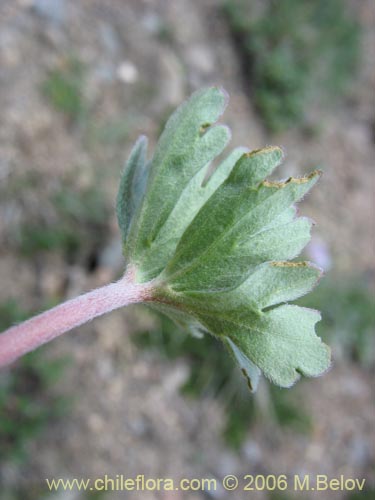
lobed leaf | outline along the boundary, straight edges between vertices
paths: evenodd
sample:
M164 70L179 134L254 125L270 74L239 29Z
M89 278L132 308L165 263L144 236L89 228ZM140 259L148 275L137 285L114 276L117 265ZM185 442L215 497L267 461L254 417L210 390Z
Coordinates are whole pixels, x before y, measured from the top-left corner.
M285 222L291 215L290 207L303 196L315 183L319 176L319 172L314 172L309 177L300 179L291 179L284 183L277 184L264 182L254 187L251 181L249 186L245 175L242 182L238 182L239 176L238 170L251 170L251 166L258 155L263 156L262 152L252 156L244 156L238 161L229 177L211 197L203 207L183 235L174 255L164 273L165 278L175 290L202 290L213 291L234 286L241 282L254 266L262 262L272 260L291 259L298 255L310 239L311 222L306 219L298 219ZM274 164L272 156L270 155L270 164Z
M298 255L310 239L311 220L296 216L295 205L317 182L321 172L315 171L306 177L289 179L283 182L272 182L265 179L281 162L283 155L281 148L270 147L250 152L241 147L233 150L206 181L208 170L212 160L222 152L229 138L228 128L214 124L223 111L227 98L221 89L214 87L197 92L171 116L159 141L153 159L146 161L146 139L140 138L133 149L121 181L117 205L117 212L124 243L124 254L135 271L137 282L152 281L153 295L152 307L159 309L196 337L208 332L221 339L245 376L252 391L256 389L261 371L278 386L289 387L301 375L316 376L329 367L330 359L329 348L316 336L314 326L321 316L315 311L287 304L311 290L320 276L320 270L308 262L288 262Z
M230 138L229 129L222 125L213 125L223 112L228 98L221 89L214 87L196 93L174 113L168 121L159 141L153 158L150 163L146 189L143 201L133 218L130 230L127 236L124 250L125 254L138 270L138 280L143 281L154 278L160 270L161 265L155 267L152 255L153 247L157 247L157 240L160 232L172 214L181 197L189 197L185 192L192 189L191 181L200 171L203 178L211 161L222 152ZM172 254L175 247L172 242L178 240L187 225L175 219L176 225L169 224L169 236L171 241L164 253L168 257ZM190 221L199 207L199 198L190 197L191 205L186 215Z
M191 180L187 185L165 223L161 228L153 243L144 257L142 263L143 279L151 279L161 273L167 264L176 248L184 231L207 200L228 175L238 159L244 153L244 148L237 148L231 152L225 160L219 165L206 184L204 184L204 179L206 175L206 168L201 169Z
M321 316L315 311L296 306L284 305L273 307L279 304L296 299L311 290L320 276L320 270L309 263L273 262L260 265L239 287L225 292L188 292L168 295L174 303L179 303L181 309L188 311L210 332L223 340L230 349L241 369L246 374L250 387L256 387L257 379L253 364L276 384L282 387L289 387L303 374L309 376L316 376L328 368L330 361L329 348L315 335L314 326Z

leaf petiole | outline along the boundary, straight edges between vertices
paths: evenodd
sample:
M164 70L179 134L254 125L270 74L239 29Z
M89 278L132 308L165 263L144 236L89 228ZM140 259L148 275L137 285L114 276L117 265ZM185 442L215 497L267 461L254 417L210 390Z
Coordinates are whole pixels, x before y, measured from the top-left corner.
M91 291L63 303L7 330L0 335L0 367L8 365L18 358L68 331L110 311L132 304L152 300L152 288L150 283L138 284L134 282L134 271L129 271L118 281Z

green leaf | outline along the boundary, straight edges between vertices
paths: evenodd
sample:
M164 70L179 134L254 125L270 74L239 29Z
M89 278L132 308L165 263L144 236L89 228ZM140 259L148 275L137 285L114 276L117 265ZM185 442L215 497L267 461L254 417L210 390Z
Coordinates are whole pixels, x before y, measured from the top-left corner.
M120 183L116 206L116 211L119 225L124 243L126 242L131 222L136 211L139 207L144 193L147 179L148 171L146 167L147 137L141 136L134 145L129 158L125 166L124 171Z
M204 179L206 175L206 168L202 169L193 177L184 190L165 223L161 228L153 243L146 254L142 263L143 279L151 279L159 274L167 264L177 246L184 231L206 201L223 181L228 175L231 170L238 159L244 153L244 148L237 148L219 165L206 184L204 184Z
M328 369L330 356L329 350L315 334L314 326L321 316L315 311L297 306L285 305L274 307L279 304L296 299L311 290L320 276L321 271L310 263L272 262L261 264L239 287L223 292L187 292L174 296L169 292L168 297L175 303L179 302L180 308L193 314L207 330L223 340L227 347L230 338L232 350L234 344L241 353L236 352L235 356L240 367L250 381L254 379L252 364L258 367L268 378L281 387L289 387L303 374L307 376L315 376ZM244 367L246 358L251 363L249 368Z
M262 152L254 156L244 156L238 161L229 177L202 208L182 237L174 256L168 265L164 274L175 290L216 290L236 285L244 279L244 274L250 271L253 266L265 261L295 258L310 239L310 222L306 219L286 220L290 215L290 206L301 198L316 182L319 173L315 172L306 178L289 180L280 184L265 182L254 187L250 179L250 187L246 182L248 177L242 171L254 163L257 156L263 156ZM239 171L244 175L239 183ZM278 214L284 215L278 219Z
M146 162L146 141L141 137L131 154L121 181L117 207L119 222L123 237L125 255L137 283L150 282L153 291L150 304L170 317L180 326L198 336L209 333L221 339L245 376L252 391L256 389L261 371L276 384L288 388L300 375L315 376L325 371L330 363L330 351L315 334L314 325L321 318L318 312L286 303L309 292L320 277L320 270L310 263L288 261L297 257L310 238L311 220L296 216L295 203L302 199L318 180L321 172L315 171L306 177L289 179L283 182L272 182L264 179L281 163L283 154L280 148L270 147L250 152L240 147L231 152L207 179L210 164L223 150L229 138L228 128L220 125L211 126L221 116L227 97L221 89L215 87L197 92L172 115L160 139L153 158Z
M272 382L282 387L290 387L301 375L310 376L316 376L327 370L330 362L330 352L326 345L316 336L314 329L316 322L320 320L320 314L313 310L291 305L284 305L269 311L262 316L257 323L249 328L250 335L243 335L238 340L239 345L244 351Z
M195 188L191 184L193 177L200 173L196 184L201 184L211 161L222 152L230 138L229 128L222 125L212 126L223 113L227 101L227 97L220 88L213 87L196 93L174 113L168 121L159 141L153 158L150 163L144 200L135 213L125 245L125 254L138 270L138 280L143 281L151 279L159 274L162 264L155 266L153 254L158 245L159 234L170 218L181 197L190 198L190 205L184 218L172 226L169 222L169 236L170 242L164 253L166 259L171 256L175 248L176 243L202 203L204 197L191 197L185 192ZM183 200L179 203L184 204Z

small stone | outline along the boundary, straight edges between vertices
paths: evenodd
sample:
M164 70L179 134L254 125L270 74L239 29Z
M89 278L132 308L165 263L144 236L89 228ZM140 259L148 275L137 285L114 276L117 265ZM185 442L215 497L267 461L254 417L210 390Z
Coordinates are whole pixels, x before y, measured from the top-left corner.
M258 444L254 441L253 440L250 440L246 441L242 449L244 455L247 461L252 464L257 464L261 462L262 458L262 454L261 449Z
M122 81L125 83L130 84L134 83L138 80L139 76L139 73L137 67L130 61L124 61L118 66L117 71L117 77Z

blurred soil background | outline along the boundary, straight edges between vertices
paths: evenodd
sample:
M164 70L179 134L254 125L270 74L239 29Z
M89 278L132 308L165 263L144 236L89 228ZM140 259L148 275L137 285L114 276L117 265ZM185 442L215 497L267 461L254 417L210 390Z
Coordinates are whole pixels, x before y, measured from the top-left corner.
M291 390L274 389L264 380L255 396L249 395L239 373L214 339L192 340L167 321L140 307L118 311L96 320L28 356L0 375L0 500L116 498L169 500L232 499L250 498L241 491L167 492L48 493L44 478L124 476L222 478L227 474L323 474L366 479L366 491L359 495L325 491L319 498L374 498L375 433L374 383L374 170L375 6L371 0L286 0L274 1L206 0L0 0L0 330L54 304L119 277L124 268L114 206L120 172L133 142L140 133L150 136L151 151L170 112L197 87L221 84L232 97L223 120L233 129L232 146L242 145L254 149L271 143L283 146L287 157L276 176L283 178L320 167L325 171L321 182L300 206L300 211L318 221L305 256L318 262L328 273L317 290L301 302L324 311L318 333L333 346L333 368L319 379L301 381ZM316 498L316 493L295 494L290 490L281 493L251 492L251 498L263 499Z

